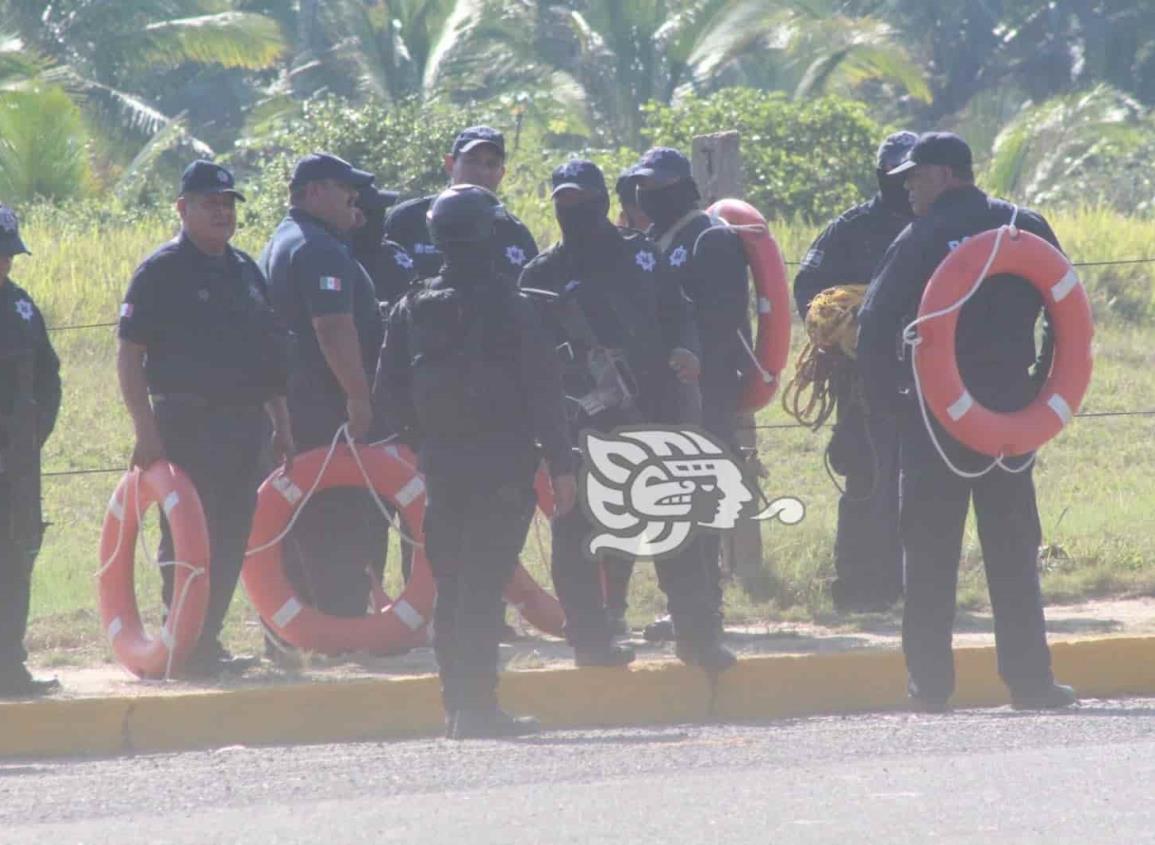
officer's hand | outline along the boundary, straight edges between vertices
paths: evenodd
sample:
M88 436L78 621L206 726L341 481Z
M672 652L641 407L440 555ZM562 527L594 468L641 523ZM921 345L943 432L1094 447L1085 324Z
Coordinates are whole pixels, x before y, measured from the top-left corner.
M286 473L291 471L296 449L295 443L291 431L276 429L272 433L271 444L274 461L281 466Z
M366 440L372 421L372 407L369 398L362 399L348 398L346 406L348 425L350 435L355 441L362 442Z
M551 479L555 505L554 516L558 517L567 515L575 506L577 497L577 483L575 474L569 473L562 475L556 476Z
M699 359L690 351L679 347L672 352L669 361L669 365L675 372L680 381L687 383L694 383L699 379L701 368Z
M131 460L133 466L145 470L156 462L166 458L164 446L158 430L154 427L140 429L137 433Z

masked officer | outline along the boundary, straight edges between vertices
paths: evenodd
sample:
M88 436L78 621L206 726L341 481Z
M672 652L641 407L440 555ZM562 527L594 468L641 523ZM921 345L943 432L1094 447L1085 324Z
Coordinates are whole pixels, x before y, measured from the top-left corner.
M347 243L357 222L356 204L360 191L372 183L373 175L353 168L348 162L326 153L308 154L297 163L290 184L290 210L265 247L260 260L269 279L274 307L296 337L289 380L288 401L297 443L304 450L330 445L337 430L346 422L354 439L365 440L372 420L370 387L384 331L372 282ZM383 521L367 491L359 488L334 488L312 498L286 543L288 569L297 587L317 608L329 614L351 617L364 615L368 601L367 562L380 557L379 545Z
M700 386L702 425L736 455L740 454L736 436L738 405L742 373L752 365L749 317L749 290L745 253L738 234L699 209L700 194L694 181L689 160L676 149L659 147L649 150L632 170L636 184L639 209L654 223L648 233L657 242L675 280L691 302L702 350ZM719 562L720 537L712 532L701 539L718 612L717 623L721 627L722 586ZM671 633L665 619L647 629L647 639L668 639Z
M620 212L617 224L619 227L644 232L649 230L653 223L637 204L637 180L630 168L620 174L615 185L615 193L619 202Z
M193 677L245 669L256 661L230 657L218 640L242 564L262 473L260 459L269 414L273 424L273 448L276 460L289 459L294 450L285 398L288 361L287 336L277 322L268 301L264 277L251 258L228 244L236 229L236 202L243 199L229 170L207 161L196 161L185 170L176 207L181 220L181 234L155 251L136 269L121 307L117 364L122 396L136 431L132 463L143 470L158 460L169 460L189 475L202 502L211 544L210 599L200 639L185 669ZM163 518L159 561L173 561L172 537ZM172 567L162 567L166 607L172 598Z
M23 645L29 610L31 575L44 530L40 510L40 451L54 428L61 401L59 362L49 339L41 313L29 295L9 278L14 256L29 253L19 233L17 217L9 207L0 204L0 698L38 697L60 689L58 681L34 679L24 665L27 656Z
M387 239L384 234L384 222L387 209L396 203L399 195L395 192L381 190L371 184L360 189L356 206L360 219L355 225L351 237L352 255L367 272L372 282L378 302L383 304L396 302L416 278L413 260L400 245Z
M374 391L375 408L406 441L419 443L419 465L426 478L425 548L438 587L433 632L449 735L459 739L518 735L538 729L535 720L509 716L498 708L496 696L501 597L523 545L536 504L534 485L540 443L550 470L559 515L572 511L576 493L571 446L567 435L559 374L552 348L532 307L505 275L495 272L490 244L502 211L495 195L478 186L458 185L440 194L429 207L429 231L444 260L441 275L412 289L391 312Z
M664 270L656 246L642 234L618 229L608 221L609 197L602 172L591 161L573 160L557 168L552 176L554 206L563 238L528 265L520 281L522 288L544 290L558 295L554 322L571 363L565 368L565 389L572 409L572 432L588 428L605 432L626 424L679 422L677 380L695 381L700 371L694 322L679 286ZM552 576L566 615L566 633L578 665L622 665L633 659L633 650L613 643L596 569L583 552L594 529L584 513L577 509L553 521ZM714 621L717 605L698 543L687 550L655 563L660 585L666 594L677 632L679 658L715 672L729 668L736 658L720 645Z
M444 167L452 185L469 184L483 187L496 194L505 175L506 152L503 134L485 125L464 129L456 138L450 153L444 157ZM414 259L417 278L428 278L438 275L443 258L436 244L432 243L427 225L427 213L435 196L429 196L402 203L391 210L385 222L385 236L398 244ZM493 232L491 244L496 271L516 281L525 264L538 254L537 245L525 225L503 206Z
M834 380L837 420L828 450L832 468L847 478L839 501L835 553L836 577L831 586L834 607L841 611L869 612L886 610L900 597L902 589L902 554L898 528L898 439L896 419L886 414L866 415L860 380L853 361L848 359L845 370ZM905 130L886 137L878 150L876 172L880 192L867 202L850 209L832 222L809 248L793 287L800 315L805 319L812 300L823 290L836 286L867 285L888 246L913 218L903 176L888 174L904 160L919 136Z
M966 238L1011 223L1059 247L1053 231L1039 214L987 196L975 186L971 150L962 138L950 133L925 133L892 175L904 174L915 219L890 246L869 287L861 312L858 352L871 412L887 408L899 418L901 474L900 526L906 571L903 640L913 707L935 713L946 709L955 684L951 644L958 570L965 520L973 498L994 617L999 670L1017 708L1065 707L1076 701L1073 689L1053 682L1037 566L1037 555L1041 534L1029 456L1007 461L1017 473L997 467L978 478L962 477L949 467L932 444L911 385L910 367L896 355L904 328L915 318L924 288L941 261ZM957 349L959 369L975 401L998 412L1011 412L1026 406L1038 391L1037 379L1050 371L1046 343L1036 371L1035 324L1044 302L1027 280L1012 276L990 277L960 312ZM937 439L952 462L964 472L981 471L991 460L964 447L931 419Z

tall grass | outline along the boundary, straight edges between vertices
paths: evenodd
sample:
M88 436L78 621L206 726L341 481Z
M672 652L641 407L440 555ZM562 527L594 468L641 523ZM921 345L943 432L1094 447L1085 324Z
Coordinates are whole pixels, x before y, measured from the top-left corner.
M1046 545L1045 588L1056 599L1155 587L1155 542L1148 527L1155 508L1155 460L1150 453L1155 417L1081 419L1042 451L1037 476ZM144 220L133 225L93 227L50 216L31 216L23 234L34 254L17 260L12 276L38 300L51 326L113 321L132 270L141 259L176 230L167 219ZM733 587L727 597L730 618L756 618L787 610L819 615L829 608L824 583L832 574L832 543L837 494L823 470L822 456L828 434L789 429L759 431L760 456L772 474L765 484L767 495L797 495L808 504L806 520L797 527L770 526L765 533L765 552L777 578L778 592L770 602L754 603ZM52 524L36 573L33 599L34 645L99 651L99 634L93 611L98 537L105 506L116 480L116 475L49 476L44 483L45 511ZM45 470L55 471L124 466L130 449L130 427L119 401L114 368L113 328L55 332L52 337L63 362L65 398L59 425L44 454ZM1089 269L1084 275L1098 314L1096 374L1084 408L1095 411L1155 408L1155 376L1152 321L1155 263ZM1128 219L1106 211L1088 209L1051 218L1057 233L1072 259L1096 261L1155 256L1155 223ZM974 530L967 534L963 581L965 603L980 604L985 591ZM787 258L801 257L817 230L811 226L784 222L773 227ZM648 567L642 566L632 596L638 620L663 605ZM244 601L237 601L227 635L236 643L255 642L252 614ZM551 236L536 197L522 215L545 243ZM544 578L541 546L531 533L526 560ZM258 251L266 233L244 230L237 240L247 250ZM758 416L762 425L790 421L776 402Z

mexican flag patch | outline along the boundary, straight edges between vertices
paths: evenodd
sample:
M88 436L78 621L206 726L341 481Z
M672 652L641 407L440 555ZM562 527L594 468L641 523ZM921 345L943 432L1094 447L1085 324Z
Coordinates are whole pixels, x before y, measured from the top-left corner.
M341 280L339 277L327 276L322 276L320 279L320 289L322 290L338 292L341 291Z

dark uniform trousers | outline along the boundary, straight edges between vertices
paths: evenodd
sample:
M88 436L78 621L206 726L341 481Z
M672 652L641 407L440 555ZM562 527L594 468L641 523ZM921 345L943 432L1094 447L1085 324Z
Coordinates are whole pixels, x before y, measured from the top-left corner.
M606 616L606 605L598 575L598 564L586 555L585 547L596 530L579 504L566 515L552 520L552 579L559 599L566 611L566 637L571 646L582 649L601 649L610 643L613 635ZM715 552L718 548L716 535L711 532L698 537L679 553L654 562L660 588L667 595L668 608L680 640L699 641L709 636L717 603L703 558L706 550L704 543L713 539ZM607 569L619 571L630 564L626 559L609 556Z
M423 525L426 552L437 587L433 626L433 642L443 688L443 698L448 712L463 708L486 709L496 705L497 668L503 591L516 566L537 503L531 477L495 487L492 480L467 476L442 476L431 474L426 476L427 499Z
M317 609L330 615L344 617L362 617L367 612L369 592L369 570L376 567L386 543L388 526L368 491L359 487L335 487L316 493L303 510L286 539L286 573L302 599ZM337 430L344 422L343 399L328 397L298 397L290 394L290 412L299 449L303 451L319 447L328 449ZM338 448L344 448L343 436Z
M994 617L999 674L1012 690L1029 692L1052 683L1050 656L1045 636L1044 614L1037 570L1037 556L1041 532L1031 469L1015 474L997 468L979 479L960 478L941 460L928 436L917 408L910 408L901 419L902 432L900 529L906 558L906 596L903 624L903 645L910 677L919 695L929 698L948 698L954 689L954 669L951 647L959 564L967 512L973 499ZM1012 468L1021 465L1023 458L1007 459ZM947 438L939 429L940 442Z
M243 563L256 502L256 492L262 478L261 453L267 427L266 418L262 404L210 405L194 396L184 399L164 399L154 402L156 420L168 459L187 474L196 488L204 511L210 542L210 597L200 641L207 646L219 637ZM176 559L169 527L162 514L158 561L172 561ZM173 566L161 566L165 607L172 609L174 576Z
M29 609L31 578L37 550L23 549L6 536L8 531L2 530L0 534L0 673L22 666L27 656L23 646ZM10 486L7 476L0 472L0 525L5 527L9 524L11 503Z
M849 379L836 385L838 419L829 452L832 469L845 477L845 488L839 500L835 550L836 579L831 586L836 606L861 607L892 605L902 593L903 561L899 525L899 440L896 420L890 415L867 416L859 387Z

